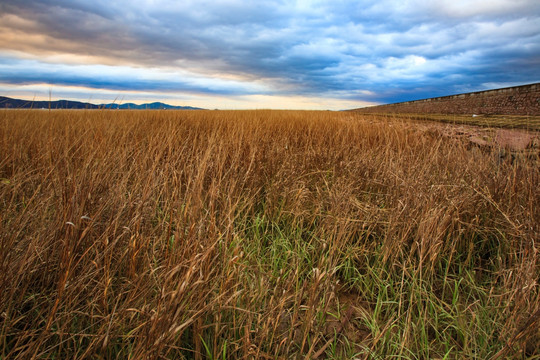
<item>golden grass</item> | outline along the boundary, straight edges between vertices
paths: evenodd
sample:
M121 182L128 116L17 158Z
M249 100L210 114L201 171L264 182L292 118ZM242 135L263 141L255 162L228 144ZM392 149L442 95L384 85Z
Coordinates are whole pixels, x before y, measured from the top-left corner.
M423 114L405 113L401 114L385 113L371 115L381 118L395 117L403 119L427 121L433 121L445 123L471 125L477 126L499 128L522 129L534 131L540 131L540 116L516 115L488 115L484 114L476 115L470 114L466 115L462 114Z
M540 304L539 277L540 193L538 161L501 159L496 150L477 149L464 142L420 129L398 117L382 119L351 112L251 111L62 111L0 111L0 355L1 359L58 358L172 358L389 358L540 358L538 324Z

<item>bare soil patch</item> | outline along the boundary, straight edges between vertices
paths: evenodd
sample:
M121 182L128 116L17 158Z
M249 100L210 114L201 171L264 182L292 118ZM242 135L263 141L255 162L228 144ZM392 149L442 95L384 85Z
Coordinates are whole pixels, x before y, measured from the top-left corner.
M470 144L475 146L493 148L513 152L524 152L532 154L538 154L540 147L540 132L517 129L510 129L492 128L469 125L459 125L430 122L431 123L419 124L420 128L426 131L435 131L446 137L462 139Z

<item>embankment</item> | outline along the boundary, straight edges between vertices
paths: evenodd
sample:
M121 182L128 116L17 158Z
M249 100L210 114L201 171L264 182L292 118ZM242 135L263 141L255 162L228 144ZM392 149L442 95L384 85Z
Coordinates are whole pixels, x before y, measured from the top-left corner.
M525 115L536 116L540 115L540 83L536 83L526 85L475 92L405 102L355 109L355 111L370 113L403 113L426 114L474 114L497 115Z

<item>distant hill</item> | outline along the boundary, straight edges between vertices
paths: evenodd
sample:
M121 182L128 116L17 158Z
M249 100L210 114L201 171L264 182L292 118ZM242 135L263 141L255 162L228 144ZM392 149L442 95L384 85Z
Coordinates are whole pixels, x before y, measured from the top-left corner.
M51 108L52 109L147 109L151 110L158 109L187 110L203 110L200 108L185 106L175 106L159 102L155 102L151 103L138 105L133 103L119 104L114 103L97 105L95 104L76 101L65 100L51 101L33 101L9 98L0 96L0 108L27 109L39 109L43 108L47 109Z
M119 104L104 104L99 106L109 109L147 109L151 110L156 109L162 109L185 110L203 110L199 108L187 106L175 106L159 102L152 102L154 103L149 103L138 105L133 103Z

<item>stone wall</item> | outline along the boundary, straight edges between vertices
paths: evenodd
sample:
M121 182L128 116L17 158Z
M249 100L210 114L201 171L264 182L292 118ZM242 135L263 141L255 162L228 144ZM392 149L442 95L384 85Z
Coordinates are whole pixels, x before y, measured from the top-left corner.
M540 115L540 83L526 85L448 96L384 105L355 109L357 111L369 113L415 113L420 114L424 113L437 114L464 114L517 115Z

